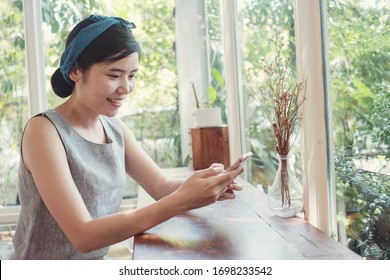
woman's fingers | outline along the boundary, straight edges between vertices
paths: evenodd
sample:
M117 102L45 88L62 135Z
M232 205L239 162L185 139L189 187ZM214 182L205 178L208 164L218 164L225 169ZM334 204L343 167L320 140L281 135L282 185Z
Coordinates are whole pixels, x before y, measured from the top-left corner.
M218 176L214 178L220 183L228 182L229 184L229 185L233 182L235 178L243 172L243 167L239 167L231 171L225 171Z
M221 168L224 169L224 165L220 163L214 163L209 166L212 168L219 168L217 169Z
M243 171L242 167L240 167L236 169L231 171L226 171L213 178L216 182L214 183L218 186L220 194L230 189L231 190L226 193L232 194L233 193L233 189L236 188L237 190L241 190L239 186L234 187L230 187L235 178ZM233 199L236 196L232 196ZM226 197L229 198L231 197Z
M228 187L227 190L238 191L242 190L243 189L243 185L235 182L231 183Z
M233 191L229 192L223 191L225 192L222 192L218 199L218 201L221 201L230 199L234 199L236 196Z
M234 191L239 191L243 189L243 186L244 185L233 182L223 191L218 199L219 200L233 199L237 196L234 193Z
M200 170L195 173L194 175L199 177L204 178L215 176L222 173L224 170L224 166L221 164L212 164L209 168Z

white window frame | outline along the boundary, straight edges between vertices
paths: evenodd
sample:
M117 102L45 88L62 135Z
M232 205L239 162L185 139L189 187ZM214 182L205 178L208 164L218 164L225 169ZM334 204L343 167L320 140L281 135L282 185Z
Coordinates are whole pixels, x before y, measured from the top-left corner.
M337 232L336 220L335 189L333 172L334 168L333 158L330 154L333 143L328 133L330 122L328 122L330 110L327 90L329 87L327 77L329 77L327 63L327 30L323 20L326 16L326 4L322 1L315 1L295 0L294 5L296 50L297 56L297 68L298 80L307 79L306 99L303 108L303 121L302 125L303 135L303 166L305 194L305 219L330 236Z
M27 70L29 93L30 116L32 116L47 109L48 103L45 82L46 84L45 69L45 63L42 45L43 47L42 17L41 4L41 0L32 1L28 0L23 0L23 4L25 33Z
M233 162L241 155L247 152L245 148L245 121L244 107L242 74L241 63L241 49L237 46L240 46L240 39L238 31L237 33L239 19L236 0L226 0L222 2L222 13L224 34L223 41L224 46L225 70L226 75L225 80L227 96L227 104L229 132L229 143L230 161Z

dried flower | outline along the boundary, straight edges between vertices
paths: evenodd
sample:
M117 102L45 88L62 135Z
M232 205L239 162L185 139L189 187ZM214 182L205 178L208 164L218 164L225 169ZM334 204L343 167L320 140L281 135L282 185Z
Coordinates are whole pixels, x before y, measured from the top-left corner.
M272 42L276 49L276 55L273 62L269 63L262 59L262 68L266 75L266 89L258 88L258 91L253 90L249 93L259 104L263 109L272 126L277 143L276 149L279 155L287 155L295 140L291 142L291 137L296 133L299 128L301 119L299 111L299 108L303 103L305 99L306 79L300 82L291 82L292 74L288 66L291 60L290 58L284 58L281 53L284 45L277 36Z
M266 76L266 89L258 88L258 91L253 90L249 93L260 105L264 110L272 126L277 143L276 150L279 155L287 156L296 138L292 142L291 138L294 134L298 135L297 130L299 129L301 117L300 118L299 108L305 100L306 80L299 82L292 82L292 74L288 66L291 60L290 58L284 58L281 53L284 46L277 36L272 42L277 51L273 63L267 63L262 59L263 64L262 68ZM289 178L287 163L287 159L281 159L281 172L280 174L282 205L288 208L291 206L291 200L288 182Z

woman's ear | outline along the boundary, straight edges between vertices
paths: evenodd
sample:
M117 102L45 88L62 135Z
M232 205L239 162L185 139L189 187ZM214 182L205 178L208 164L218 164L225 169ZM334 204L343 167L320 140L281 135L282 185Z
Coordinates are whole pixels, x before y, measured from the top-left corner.
M72 69L69 74L69 78L74 82L76 83L77 82L81 79L81 72L77 66L76 64Z

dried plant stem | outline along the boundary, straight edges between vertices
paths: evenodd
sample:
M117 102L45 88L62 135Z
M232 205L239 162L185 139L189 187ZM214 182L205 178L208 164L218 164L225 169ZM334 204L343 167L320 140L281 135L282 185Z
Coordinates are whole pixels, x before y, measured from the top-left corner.
M196 103L196 108L198 108L199 110L200 106L199 100L198 98L195 87L194 83L192 81L192 87Z
M300 123L300 116L299 109L305 100L306 80L299 82L291 82L292 74L288 66L290 62L290 58L284 58L281 53L284 45L277 36L272 42L276 50L276 54L273 62L267 63L262 59L263 67L266 77L266 89L258 88L258 92L253 90L249 93L259 104L263 109L272 126L273 132L276 138L276 151L281 157L281 168L282 200L283 206L290 206L291 202L288 184L288 172L287 159L283 156L287 156L297 137ZM295 139L292 138L295 132Z
M282 203L282 207L290 207L291 205L291 201L288 183L289 179L288 168L288 162L286 158L281 158L280 162L281 166L281 187Z

